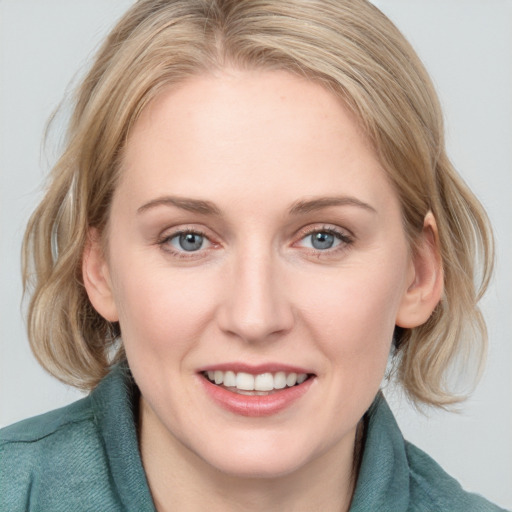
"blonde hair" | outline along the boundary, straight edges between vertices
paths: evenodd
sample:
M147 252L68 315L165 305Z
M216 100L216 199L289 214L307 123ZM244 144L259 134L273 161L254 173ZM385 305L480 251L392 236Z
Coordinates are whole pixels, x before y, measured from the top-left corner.
M209 73L228 64L241 68L286 70L320 83L339 96L355 112L398 193L402 205L404 227L413 249L428 211L436 217L445 282L444 296L428 322L414 329L397 329L395 336L397 377L413 401L442 406L460 399L449 390L447 376L455 359L473 352L482 362L486 344L486 330L477 302L489 283L493 259L492 233L484 210L453 168L445 153L441 110L433 86L415 52L392 23L375 6L364 0L140 0L125 14L100 48L93 66L79 88L65 151L51 172L46 195L30 219L24 239L24 286L32 291L28 312L28 331L32 349L42 365L57 378L81 388L92 389L107 372L112 363L124 357L122 345L115 342L120 328L107 322L91 307L81 277L81 259L90 226L104 230L119 170L119 160L130 129L144 108L161 90L197 74Z

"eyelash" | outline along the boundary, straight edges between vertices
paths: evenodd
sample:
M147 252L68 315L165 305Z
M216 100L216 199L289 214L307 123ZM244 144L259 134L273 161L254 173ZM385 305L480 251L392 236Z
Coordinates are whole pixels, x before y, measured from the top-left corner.
M164 251L179 259L188 259L190 258L199 259L205 256L205 254L201 254L200 251L180 251L176 250L170 245L170 241L175 238L183 235L192 234L201 236L209 241L214 245L209 239L206 233L199 229L195 228L185 229L177 231L158 240L157 243Z
M326 256L333 255L346 250L354 241L353 236L349 235L345 232L331 226L322 226L322 228L307 228L299 233L299 241L301 241L305 238L314 234L321 233L332 235L341 242L338 246L324 250L314 249L309 249L310 252L319 258Z
M324 250L304 248L319 258L323 256L336 254L347 249L354 242L354 238L346 233L331 226L324 226L321 228L307 228L299 233L299 242L305 238L314 234L321 233L325 233L333 236L341 242L337 247ZM201 254L201 250L197 251L181 251L175 250L169 242L175 238L184 235L191 234L198 235L206 239L213 245L216 245L209 239L208 235L201 230L196 228L190 228L177 231L158 240L157 243L164 251L179 259L191 259L189 258L200 259L207 254Z

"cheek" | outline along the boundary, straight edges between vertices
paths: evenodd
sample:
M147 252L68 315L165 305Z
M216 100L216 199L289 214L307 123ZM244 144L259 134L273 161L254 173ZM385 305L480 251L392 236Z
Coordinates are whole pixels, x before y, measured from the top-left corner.
M172 353L179 353L190 348L191 343L199 338L199 333L209 317L211 310L211 294L207 292L212 288L204 287L199 279L193 277L171 272L167 269L147 270L135 273L127 270L116 278L115 294L123 340L127 351L144 351L144 357L161 357L172 347Z
M302 310L309 326L314 331L313 338L322 344L323 351L329 353L332 364L342 365L349 373L356 371L370 375L377 370L377 377L386 367L397 315L405 286L403 266L389 264L385 270L380 266L363 265L358 268L354 267L342 269L337 275L323 281L310 280L308 288L308 301L303 304Z

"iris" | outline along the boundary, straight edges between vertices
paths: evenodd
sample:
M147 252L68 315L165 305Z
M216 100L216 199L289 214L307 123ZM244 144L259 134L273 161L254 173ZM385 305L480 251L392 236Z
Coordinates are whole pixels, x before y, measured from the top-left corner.
M312 246L316 249L330 249L333 245L335 240L333 235L329 233L323 232L319 232L311 235L311 240Z
M202 235L194 233L179 234L179 244L180 248L186 251L195 251L201 248L204 240Z

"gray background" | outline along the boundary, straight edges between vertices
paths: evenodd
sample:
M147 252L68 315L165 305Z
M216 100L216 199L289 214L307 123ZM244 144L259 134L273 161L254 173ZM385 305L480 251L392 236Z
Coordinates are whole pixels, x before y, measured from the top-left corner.
M406 437L427 451L466 488L480 493L504 507L512 508L512 346L510 342L512 308L512 0L375 0L376 4L392 19L411 41L429 69L438 88L445 111L449 152L457 167L485 205L494 224L498 247L497 271L491 288L482 305L489 325L490 349L486 372L477 391L458 414L434 411L425 415L415 412L399 394L391 390L387 393ZM20 306L21 294L19 259L21 237L29 215L41 194L41 183L56 153L55 146L45 153L41 153L41 142L46 120L64 96L71 79L79 77L98 43L118 16L131 4L132 0L0 0L0 387L0 425L6 425L23 418L69 403L82 395L46 375L38 366L28 347Z

